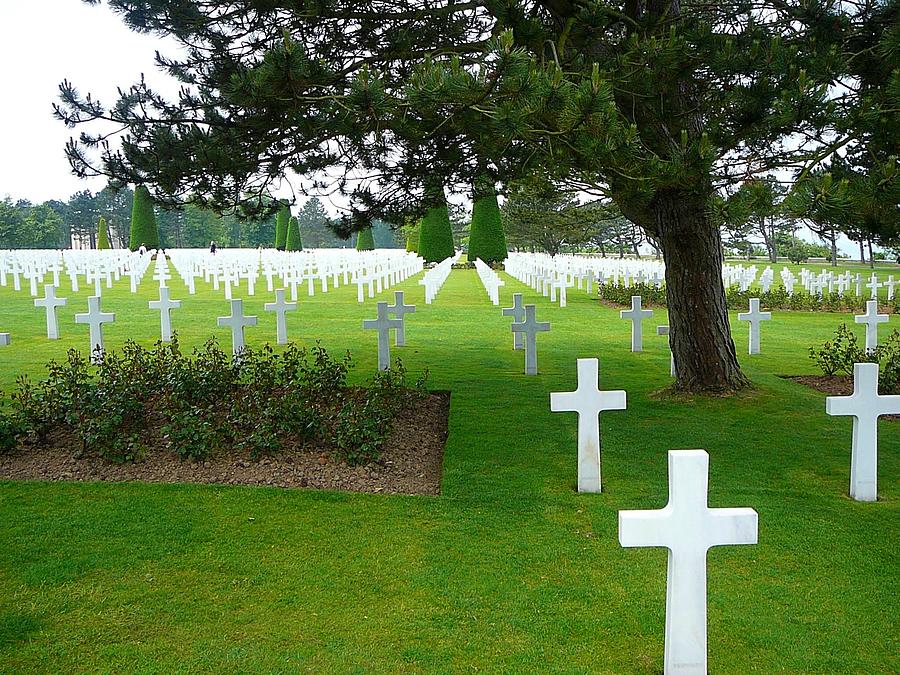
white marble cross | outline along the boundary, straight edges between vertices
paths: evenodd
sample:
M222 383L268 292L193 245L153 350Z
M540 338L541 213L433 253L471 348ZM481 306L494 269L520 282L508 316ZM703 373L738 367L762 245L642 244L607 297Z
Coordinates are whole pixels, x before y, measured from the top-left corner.
M537 322L535 316L536 306L532 304L524 306L525 314L525 319L521 322L511 324L511 330L515 333L520 332L524 334L525 348L525 375L536 375L538 371L537 366L537 360L536 337L537 332L543 332L548 331L552 328L550 322Z
M513 306L509 308L502 308L502 316L513 316L513 323L520 323L524 321L525 317L525 310L522 303L523 293L515 293L513 296ZM513 332L514 340L514 350L519 350L524 349L524 334L519 332Z
M877 273L872 273L870 280L865 286L870 289L870 296L872 300L877 300L878 294L878 289L885 284L878 282Z
M578 492L601 493L601 469L599 413L605 410L622 410L626 408L626 392L621 390L611 391L600 391L598 387L599 362L597 358L577 359L577 371L578 383L576 391L550 394L550 407L553 412L565 411L578 413L578 442L577 487Z
M378 358L378 370L382 371L390 369L390 354L389 331L392 329L399 329L402 325L402 320L398 319L390 319L388 315L388 302L377 302L377 318L374 320L363 320L363 329L373 329L377 331Z
M99 355L96 351L102 352L104 349L104 343L102 327L103 323L115 322L115 313L103 313L100 308L101 296L92 296L88 298L88 312L83 314L75 314L75 322L81 324L88 324L90 329L90 358L93 363L99 360Z
M894 280L893 275L889 275L887 279L883 284L887 289L887 300L889 301L894 299L895 291L895 287L900 284L900 282Z
M878 340L877 327L879 323L886 323L889 319L888 315L882 315L878 314L878 300L870 300L866 302L867 310L865 314L855 316L855 322L858 324L866 324L865 349L867 353L873 352L876 348L878 344Z
M217 326L227 326L231 328L233 353L236 357L245 347L244 327L248 326L256 326L258 321L257 316L245 316L243 312L243 299L231 299L231 315L227 317L217 317Z
M58 319L56 311L57 307L66 305L68 299L55 297L56 287L52 285L45 285L45 298L34 299L34 305L40 307L44 307L46 314L46 321L47 335L48 339L55 340L59 338Z
M666 325L662 325L657 327L657 335L664 336L670 336L670 326ZM674 377L676 375L675 366L674 354L671 350L671 344L670 346L670 375Z
M879 395L878 390L879 363L855 363L854 368L854 393L850 396L826 397L826 414L836 416L848 415L853 417L850 483L850 497L858 501L877 501L877 420L879 416L889 414L900 414L900 395Z
M703 450L672 450L668 452L669 501L665 508L658 510L619 511L619 542L624 547L664 547L669 550L668 558L664 671L667 675L678 673L704 675L707 671L707 550L714 546L758 543L758 515L752 508L709 508L707 504L709 455Z
M632 303L632 309L627 311L625 310L620 311L620 318L632 320L632 352L642 352L642 320L653 316L653 310L642 310L641 305L642 297L638 295L631 297Z
M401 322L395 333L395 346L400 347L405 345L405 315L409 313L415 313L416 309L415 305L404 305L404 291L395 291L395 304L388 307L388 313L394 315Z
M287 344L286 311L295 311L297 308L297 302L285 302L285 288L280 288L275 290L276 299L274 303L265 303L264 310L276 313L276 322L277 344Z
M150 309L160 310L161 330L161 342L171 342L172 334L170 311L181 307L181 301L169 299L169 288L164 285L160 285L159 290L159 299L148 303Z
M752 355L760 353L760 322L772 319L771 312L761 312L759 309L759 298L750 298L750 307L748 312L738 314L738 321L749 321L749 349L748 353Z

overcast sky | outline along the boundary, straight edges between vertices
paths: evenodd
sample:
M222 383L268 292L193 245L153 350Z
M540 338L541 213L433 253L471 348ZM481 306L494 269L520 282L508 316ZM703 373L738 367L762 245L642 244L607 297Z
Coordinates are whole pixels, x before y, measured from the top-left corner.
M53 198L66 200L73 192L84 189L99 190L106 184L104 179L80 180L73 175L63 153L66 140L79 133L53 118L51 105L58 99L58 86L65 79L72 81L82 93L90 92L106 105L115 102L117 87L128 87L144 72L152 85L166 92L177 91L167 77L155 71L153 59L156 48L165 53L175 53L173 43L153 36L137 34L128 30L121 19L104 5L90 6L79 0L0 0L0 93L0 195L40 202Z

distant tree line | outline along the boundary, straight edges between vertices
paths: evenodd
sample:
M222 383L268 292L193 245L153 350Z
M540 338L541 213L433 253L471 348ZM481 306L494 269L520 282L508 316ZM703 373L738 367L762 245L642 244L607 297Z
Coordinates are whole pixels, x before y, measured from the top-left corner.
M112 189L108 187L96 193L86 190L74 193L67 201L51 200L38 204L22 199L14 201L8 196L0 202L0 248L70 248L74 239L84 248L98 248L99 218L105 218L110 245L115 248L128 247L134 194L131 188ZM231 214L221 215L188 203L179 209L155 208L161 247L166 248L206 248L212 240L222 247L273 247L275 240L275 215L261 219L243 219ZM302 207L293 209L305 248L353 248L356 239L341 239L329 226L333 221L318 198L312 196ZM399 247L398 238L390 224L376 219L373 223L373 235L377 249Z

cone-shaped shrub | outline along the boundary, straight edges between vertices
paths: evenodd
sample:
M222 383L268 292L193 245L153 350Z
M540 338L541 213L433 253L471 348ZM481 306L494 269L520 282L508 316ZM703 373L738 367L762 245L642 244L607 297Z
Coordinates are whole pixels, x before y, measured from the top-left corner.
M407 229L406 246L406 251L417 253L418 251L418 246L419 234L421 226L421 219L414 226Z
M490 179L485 179L476 184L473 196L473 211L469 238L468 259L473 263L477 257L487 264L499 263L506 259L508 252L496 192Z
M288 222L288 224L285 247L287 251L298 251L302 250L302 242L297 219L295 217L291 217Z
M290 209L288 205L282 202L281 208L279 210L276 217L276 223L275 246L278 250L286 250L287 233L290 217L291 219Z
M111 248L110 244L107 224L105 218L101 216L99 219L97 241L97 250L106 250Z
M360 251L367 250L374 250L375 248L373 232L371 227L359 231L357 235L356 249Z
M148 189L142 185L137 185L134 192L129 248L133 251L143 245L148 249L159 249L159 234L153 205L153 201Z
M442 186L432 186L427 196L431 205L421 223L419 231L418 254L427 262L439 262L454 254L454 246L447 205Z

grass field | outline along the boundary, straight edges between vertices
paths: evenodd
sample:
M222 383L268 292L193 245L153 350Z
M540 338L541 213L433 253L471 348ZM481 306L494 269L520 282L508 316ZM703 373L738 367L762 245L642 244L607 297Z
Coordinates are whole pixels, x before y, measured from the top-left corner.
M710 506L755 508L759 514L759 545L715 548L709 554L709 672L870 673L900 671L898 628L900 422L880 423L879 503L862 504L848 499L851 420L825 416L824 396L778 376L815 372L805 350L825 340L848 315L777 312L762 328L762 355L747 357L747 326L732 319L740 358L757 389L738 398L676 401L656 393L669 383L667 342L653 333L665 320L659 309L645 325L645 353L630 354L629 323L576 289L562 310L508 276L500 298L507 307L512 292L523 292L553 331L538 336L540 376L524 377L522 352L513 352L508 319L489 303L474 270L455 270L430 307L415 277L401 285L418 311L407 318L407 347L396 351L412 373L429 367L432 388L453 390L441 497L382 496L258 488L144 484L0 483L0 672L554 672L657 673L662 671L666 567L665 549L622 549L617 542L617 510L663 507L667 499L666 452L675 448L704 448L710 453ZM628 410L603 414L603 495L575 494L576 415L549 413L549 392L575 389L575 358L591 356L601 359L601 388L628 390ZM18 374L40 375L44 362L88 345L87 327L73 324L73 314L87 310L84 288L60 311L61 341L44 339L44 317L27 294L0 288L0 330L12 332L13 345L0 350L0 388L10 390ZM373 301L358 306L354 286L308 298L301 292L299 311L288 315L289 336L306 345L318 338L329 350L352 350L356 366L351 377L363 381L376 367L375 336L360 325L376 313ZM146 308L155 291L152 280L131 296L126 281L103 297L103 310L116 312L117 322L106 327L107 347L115 348L130 336L150 345L158 333L158 313ZM228 331L215 327L215 317L228 314L228 303L205 288L192 298L178 281L171 293L184 304L171 316L184 344L198 344L213 333L229 346ZM263 292L245 303L260 325L247 331L249 345L275 339L274 315L261 311L270 294Z

